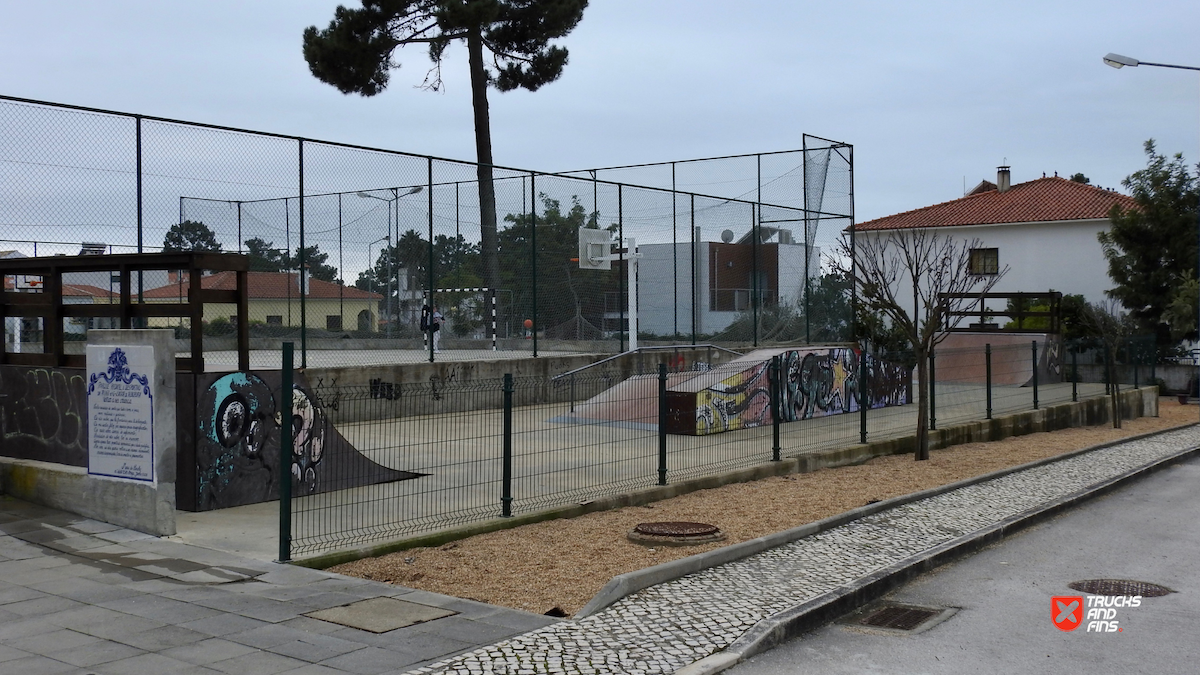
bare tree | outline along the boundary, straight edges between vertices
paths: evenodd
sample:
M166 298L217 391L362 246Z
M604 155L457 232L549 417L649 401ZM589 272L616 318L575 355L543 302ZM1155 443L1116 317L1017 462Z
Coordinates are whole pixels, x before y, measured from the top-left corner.
M918 382L918 418L916 460L928 460L929 377L929 355L964 318L953 314L964 310L975 301L962 295L987 293L1008 272L1008 266L987 274L973 274L971 268L971 250L982 248L981 239L966 240L922 228L858 233L852 240L848 235L841 240L839 266L853 281L858 292L859 310L876 314L903 333L911 345L916 363ZM911 298L904 297L911 289Z

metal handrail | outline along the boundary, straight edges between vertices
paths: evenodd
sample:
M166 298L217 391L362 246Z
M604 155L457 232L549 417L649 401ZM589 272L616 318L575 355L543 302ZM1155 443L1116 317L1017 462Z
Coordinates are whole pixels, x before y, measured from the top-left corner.
M575 375L583 371L632 354L647 351L656 351L686 349L698 349L702 348L715 349L739 356L743 356L743 353L712 344L698 344L694 345L667 345L640 347L634 350L630 350L614 355L593 363L552 377L552 381Z

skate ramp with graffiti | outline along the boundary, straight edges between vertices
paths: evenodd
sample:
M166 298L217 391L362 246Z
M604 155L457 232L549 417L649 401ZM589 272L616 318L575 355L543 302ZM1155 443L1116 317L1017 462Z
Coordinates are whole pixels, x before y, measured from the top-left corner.
M278 370L205 375L198 378L196 390L195 449L194 462L181 463L180 470L194 470L194 481L186 481L194 491L188 498L187 510L205 511L278 499L281 461L280 438L282 405L281 374ZM420 477L420 474L392 469L373 462L351 445L330 422L321 402L312 392L303 374L299 372L290 394L292 401L293 460L282 474L291 476L294 497Z
M1029 387L1033 384L1033 342L1038 344L1038 379L1040 383L1061 382L1063 377L1063 352L1059 335L1046 333L1023 333L955 332L949 334L936 350L936 364L939 380L950 380L961 383L985 384L987 380L986 345L991 345L992 385L997 386Z
M710 370L669 373L666 394L668 434L702 435L772 424L769 369L773 359L778 356L781 370L780 409L781 423L857 411L861 374L857 350L842 346L817 346L800 348L788 347L756 350ZM553 419L558 422L602 423L656 430L658 421L657 374L633 376L575 406L574 413ZM872 409L911 403L912 373L908 368L867 356L867 389Z
M582 403L576 404L572 413L551 420L557 422L588 423L606 423L629 428L656 429L658 424L658 398L659 374L641 374L629 378L611 387ZM697 372L677 372L667 374L667 388L678 385L696 376Z

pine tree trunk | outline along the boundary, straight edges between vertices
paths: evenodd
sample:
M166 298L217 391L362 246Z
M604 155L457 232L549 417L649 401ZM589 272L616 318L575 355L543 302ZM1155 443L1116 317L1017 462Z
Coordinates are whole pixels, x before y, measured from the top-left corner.
M915 355L917 362L917 371L919 380L918 391L918 422L916 438L915 460L920 461L929 459L928 423L929 417L929 377L928 354L922 350L916 350Z
M494 290L499 288L498 242L495 197L493 181L493 162L490 132L490 122L487 97L488 81L483 59L483 44L479 28L471 29L467 40L471 82L477 156L477 172L481 222L481 251L484 285Z

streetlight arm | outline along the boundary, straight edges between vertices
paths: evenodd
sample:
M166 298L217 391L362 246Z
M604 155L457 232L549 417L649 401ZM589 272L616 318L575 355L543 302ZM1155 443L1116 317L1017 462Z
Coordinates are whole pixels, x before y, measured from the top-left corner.
M1126 66L1133 67L1138 67L1139 65L1148 66L1200 71L1200 67L1158 63L1140 61L1134 58L1114 53L1110 53L1101 58L1105 64L1118 69Z
M1146 62L1142 61L1139 65L1179 69L1198 71L1200 71L1200 67L1157 63Z

